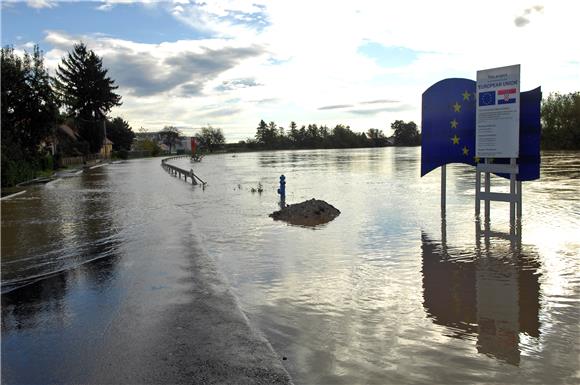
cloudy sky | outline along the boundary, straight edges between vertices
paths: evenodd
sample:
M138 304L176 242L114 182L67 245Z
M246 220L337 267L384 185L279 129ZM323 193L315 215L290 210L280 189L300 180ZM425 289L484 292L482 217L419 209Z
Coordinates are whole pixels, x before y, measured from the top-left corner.
M123 98L123 105L113 110L110 116L122 116L136 130L142 127L152 132L173 124L189 134L208 124L223 129L229 143L253 136L260 119L286 127L294 120L299 125L313 123L329 125L346 124L356 131L378 128L391 135L390 124L397 119L420 123L421 93L432 84L447 77L475 78L476 70L521 63L522 91L542 86L544 93L580 91L580 48L577 42L580 2L568 0L413 1L317 1L313 0L149 1L112 0L104 1L2 0L2 45L10 44L19 50L30 50L35 43L44 49L47 67L52 70L76 42L83 41L101 57Z

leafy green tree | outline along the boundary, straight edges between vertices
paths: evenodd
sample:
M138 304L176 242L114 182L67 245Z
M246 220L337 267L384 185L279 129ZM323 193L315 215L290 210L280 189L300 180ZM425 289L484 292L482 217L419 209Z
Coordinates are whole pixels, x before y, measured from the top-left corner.
M363 133L362 136L360 136L352 131L349 126L338 124L333 128L330 140L332 147L339 148L346 148L361 147L366 144L366 138Z
M136 147L137 151L142 151L146 152L151 156L156 156L160 154L161 153L161 149L157 143L153 140L149 138L145 138L137 142Z
M114 80L107 76L108 69L103 68L102 59L91 50L87 49L86 44L80 43L74 45L73 51L63 58L57 69L53 82L54 88L60 100L67 110L68 115L77 119L80 130L80 134L90 145L90 152L98 152L102 144L104 134L103 125L106 115L113 107L121 105L121 96L113 92L119 87L114 85Z
M52 134L58 114L58 107L51 88L48 72L44 66L42 54L39 48L35 46L32 55L25 52L23 57L18 56L11 47L2 48L0 55L1 67L1 150L2 186L9 186L34 177L36 172L41 166L41 160L45 155L39 153L39 145Z
M135 134L129 124L120 117L117 117L111 121L107 121L107 136L113 143L113 151L129 151L133 142L135 138Z
M288 137L289 141L292 145L297 146L299 143L300 138L299 131L297 128L297 125L293 120L290 124L290 129L288 133Z
M319 132L318 126L315 124L309 124L306 133L306 145L310 148L319 148L321 143L321 138Z
M257 143L262 145L266 144L268 135L268 127L265 121L261 120L256 130L255 138Z
M541 113L542 117L542 148L547 149L580 149L580 92L565 94L553 93L543 100Z
M391 124L391 127L394 131L394 144L400 146L413 146L420 145L420 134L417 127L415 123L411 121L407 123L401 120L397 120Z
M177 127L173 126L165 126L160 133L163 143L169 146L169 151L171 154L173 148L183 136L181 131Z
M325 147L326 145L327 147L330 134L330 132L327 126L324 125L319 127L319 131L322 142Z
M382 130L372 128L368 130L366 134L370 142L373 147L386 146L387 142L386 138Z
M221 129L222 128L214 128L211 126L201 127L201 133L197 137L202 144L207 147L210 152L212 152L217 148L223 146L225 143L225 137Z
M278 143L278 128L275 122L271 121L268 125L267 134L267 139L269 148L270 147L277 147Z

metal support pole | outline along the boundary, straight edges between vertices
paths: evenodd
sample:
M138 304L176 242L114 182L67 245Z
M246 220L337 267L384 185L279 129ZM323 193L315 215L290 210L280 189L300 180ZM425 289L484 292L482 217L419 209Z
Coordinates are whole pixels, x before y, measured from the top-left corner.
M480 202L481 182L481 172L477 170L476 173L476 183L475 190L476 188L475 195L475 213L477 218L479 218L480 214Z
M517 211L517 216L518 220L521 220L522 216L522 198L523 194L522 187L522 181L517 181L517 192L518 196Z
M517 193L516 190L516 175L513 171L510 174L510 194L512 198L510 202L510 227L514 229L515 229L515 221L516 213L515 215L516 205L516 201L512 199L515 198ZM516 159L514 158L510 158L510 166L515 167L516 165Z
M484 207L485 213L485 221L489 223L490 217L490 202L488 198L486 198L484 203L485 209ZM489 172L485 172L484 183L484 189L486 193L490 193L490 174ZM488 164L490 163L488 159L489 158L486 158L484 163Z
M441 211L442 215L444 215L446 210L446 165L441 166Z

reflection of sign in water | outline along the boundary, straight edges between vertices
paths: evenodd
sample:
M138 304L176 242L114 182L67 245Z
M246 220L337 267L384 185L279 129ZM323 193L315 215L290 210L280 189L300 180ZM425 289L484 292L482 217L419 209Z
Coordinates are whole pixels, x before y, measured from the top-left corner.
M470 335L477 335L477 351L517 366L520 362L519 333L525 333L533 337L539 337L539 277L536 273L539 266L536 259L520 255L514 265L490 256L475 257L470 260L454 258L445 251L446 246L431 241L426 235L422 233L422 267L425 310L434 323L448 327L450 336L467 340Z
M514 158L519 157L520 109L519 96L520 84L520 65L477 71L477 84L476 88L479 102L476 111L476 144L475 155L479 157Z

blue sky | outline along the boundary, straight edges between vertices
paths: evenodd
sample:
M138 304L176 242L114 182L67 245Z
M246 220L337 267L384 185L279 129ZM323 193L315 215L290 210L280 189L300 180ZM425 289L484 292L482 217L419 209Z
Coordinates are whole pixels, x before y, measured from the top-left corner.
M299 125L313 123L329 125L346 124L359 132L376 127L390 135L390 124L397 119L420 121L421 93L432 84L447 77L474 78L477 70L515 64L522 64L522 91L542 85L544 93L580 91L580 50L572 49L567 38L576 35L576 17L580 12L577 2L558 0L547 2L520 0L506 1L492 0L482 3L440 0L431 2L410 0L403 2L360 0L353 2L285 0L154 1L110 0L106 1L4 0L1 5L2 45L12 44L18 51L29 50L38 43L45 53L46 66L52 71L76 42L83 41L102 58L123 99L123 106L113 109L111 116L122 116L135 129L158 130L167 125L179 126L186 134L192 134L205 124L222 128L229 143L252 137L261 118L285 127L293 120ZM484 32L493 17L494 33Z
M60 3L56 6L37 9L31 9L26 1L3 7L2 12L2 42L15 44L31 41L38 42L45 50L50 49L50 45L44 44L45 31L64 31L72 35L96 35L101 34L115 38L119 38L144 43L160 43L167 41L189 39L197 39L205 37L203 33L176 21L172 15L166 12L162 12L156 7L145 7L140 4L128 4L115 7L109 11L101 11L97 10L99 2Z

